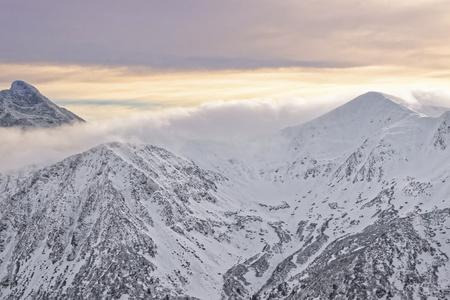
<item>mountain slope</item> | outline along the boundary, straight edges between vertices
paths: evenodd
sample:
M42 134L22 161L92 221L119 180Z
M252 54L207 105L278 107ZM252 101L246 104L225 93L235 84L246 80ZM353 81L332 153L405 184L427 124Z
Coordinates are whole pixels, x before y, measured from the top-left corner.
M437 299L447 299L450 295L450 286L447 281L450 276L450 266L448 254L450 250L449 239L445 239L446 231L450 225L450 209L444 209L422 214L415 214L408 217L395 219L389 222L378 222L365 228L362 232L335 240L326 247L305 270L291 277L285 282L279 284L277 288L270 291L270 298L305 299L411 299L417 298L428 299L433 297Z
M18 126L23 128L40 127L54 127L64 124L68 124L76 122L83 122L85 121L68 110L59 107L45 97L34 87L22 81L14 81L9 90L0 91L0 127L7 127Z
M164 235L168 237L184 230L207 231L211 225L206 221L197 217L198 212L185 205L191 201L206 202L215 200L211 193L215 188L213 181L191 163L175 156L164 150L153 147L138 148L119 144L108 144L93 149L85 153L68 158L60 163L37 172L17 186L16 190L2 202L2 265L1 270L2 297L45 299L77 299L98 298L104 295L114 298L118 295L127 294L133 298L139 297L162 298L167 284L164 280L173 276L178 283L184 274L170 274L168 269L159 270L170 251L181 250L179 245L170 245L174 240L164 241ZM176 290L166 293L177 294ZM186 226L179 222L188 222Z
M276 149L278 154L263 155L263 160L258 162L248 156L244 160L234 159L227 164L220 160L216 162L223 174L244 180L243 193L283 212L279 216L289 237L282 239L295 241L282 246L283 258L265 252L231 268L233 278L242 278L233 286L239 286L239 292L229 292L231 298L245 299L253 294L257 299L276 298L281 299L298 290L290 280L303 270L333 241L346 236L356 235L375 222L390 222L397 218L403 218L413 214L447 209L450 195L448 184L449 177L448 164L450 153L446 151L449 137L448 112L437 118L430 118L407 107L397 99L382 94L370 93L361 96L341 107L315 120L295 128L291 128L281 133L286 142L279 138L273 139L278 143L258 141L265 151ZM262 273L252 270L254 265L265 265L266 273L259 279ZM440 282L439 288L446 290L445 280ZM398 289L390 294L400 296ZM444 239L436 243L444 244Z

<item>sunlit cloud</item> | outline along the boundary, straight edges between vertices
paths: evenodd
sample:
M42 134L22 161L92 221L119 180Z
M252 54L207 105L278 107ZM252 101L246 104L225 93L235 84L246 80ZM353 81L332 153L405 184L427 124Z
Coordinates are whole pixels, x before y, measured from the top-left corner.
M67 108L89 121L102 120L131 115L158 111L176 107L195 107L205 102L220 100L224 101L238 99L295 97L309 99L340 96L351 97L372 90L409 97L403 91L409 91L415 86L425 86L436 89L450 89L450 72L419 68L404 68L389 66L381 66L346 68L301 68L261 69L250 71L239 70L175 72L159 72L146 68L130 68L120 67L114 68L95 66L23 64L0 64L3 71L0 75L0 89L7 89L14 80L24 80L35 86L47 97L59 105Z

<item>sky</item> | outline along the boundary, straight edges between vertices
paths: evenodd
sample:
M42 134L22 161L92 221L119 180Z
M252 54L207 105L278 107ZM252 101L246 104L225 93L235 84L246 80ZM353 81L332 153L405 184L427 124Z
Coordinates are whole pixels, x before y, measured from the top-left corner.
M419 90L423 87L445 90L450 88L450 38L450 1L428 0L389 1L385 0L283 0L237 0L217 1L203 0L173 1L133 0L129 1L105 0L88 1L60 0L0 0L0 89L7 89L14 80L23 80L35 86L47 97L90 121L104 120L177 107L195 107L204 102L243 99L282 99L294 97L312 102L331 95L345 95L348 99L371 89L395 94Z

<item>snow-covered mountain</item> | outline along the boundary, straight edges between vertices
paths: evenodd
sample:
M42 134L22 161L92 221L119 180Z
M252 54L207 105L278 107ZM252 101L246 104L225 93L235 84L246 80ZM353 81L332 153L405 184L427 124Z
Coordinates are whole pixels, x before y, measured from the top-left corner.
M0 127L9 127L16 126L24 128L37 127L54 127L64 124L68 124L76 122L85 122L81 118L69 111L56 105L44 96L34 87L22 81L14 81L9 90L4 90L0 91Z
M0 177L0 249L0 299L392 299L450 299L450 111L433 117L392 96L372 92L361 96L317 119L235 148L225 149L211 143L191 145L178 155L154 146L113 143L105 144L28 174L11 172Z

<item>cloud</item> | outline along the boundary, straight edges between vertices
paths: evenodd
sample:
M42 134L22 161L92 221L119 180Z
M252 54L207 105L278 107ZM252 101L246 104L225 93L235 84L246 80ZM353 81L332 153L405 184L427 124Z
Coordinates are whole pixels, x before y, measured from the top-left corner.
M394 64L405 66L431 66L437 68L447 68L450 64L447 58L450 42L447 37L450 27L448 16L450 5L449 1L388 1L384 0L364 1L355 0L283 1L261 0L257 2L236 0L222 1L195 0L191 1L152 1L136 0L129 2L99 0L93 1L24 0L3 2L0 12L0 56L4 62L24 63L29 62L68 64L122 66L145 66L164 70L235 69L273 68L290 66L341 67Z
M415 99L420 103L424 105L430 106L445 107L450 107L450 90L443 88L433 88L420 86L418 87L414 87L411 91L411 96Z
M304 99L295 97L284 97L279 99L263 98L223 101L212 101L203 103L196 107L190 108L173 108L155 113L140 114L99 122L93 122L50 129L37 129L24 131L16 128L0 128L0 170L8 170L23 167L32 164L47 164L56 162L70 155L84 151L103 143L114 141L124 142L154 144L176 152L187 142L194 140L213 141L230 145L237 145L251 138L276 132L284 128L301 124L313 119L354 98L355 93L342 93L337 95ZM423 105L429 105L450 107L450 90L416 86L411 89L406 89L386 92Z
M308 100L291 97L280 99L256 99L206 102L195 108L176 108L157 113L142 115L138 115L102 122L81 124L50 129L36 129L24 131L16 128L0 128L0 169L5 170L18 168L33 164L44 164L56 162L70 155L84 151L99 144L113 141L154 144L173 149L182 145L184 141L195 140L207 140L221 142L236 142L270 132L274 132L286 127L300 124L320 115L343 102L340 98L326 99L312 99Z

